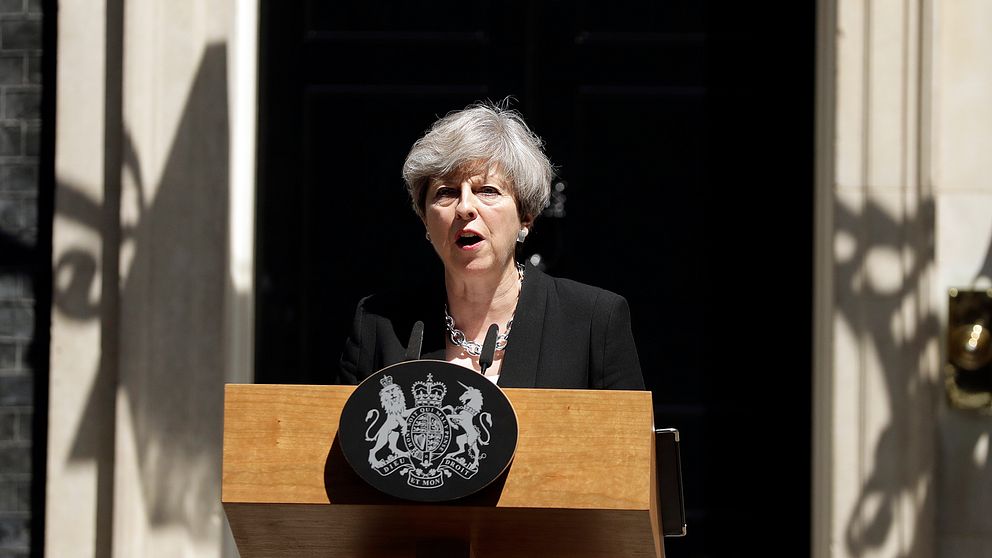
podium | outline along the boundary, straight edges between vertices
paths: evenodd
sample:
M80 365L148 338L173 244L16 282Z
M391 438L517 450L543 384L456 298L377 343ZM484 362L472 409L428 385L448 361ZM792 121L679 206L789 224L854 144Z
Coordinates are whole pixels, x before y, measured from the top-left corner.
M364 482L346 462L336 437L341 411L354 386L256 385L227 385L225 391L222 502L242 558L292 556L393 557L435 556L494 557L664 557L664 540L658 501L651 394L643 391L504 389L517 414L519 435L513 462L502 476L478 493L450 503L426 504L404 501L381 493Z

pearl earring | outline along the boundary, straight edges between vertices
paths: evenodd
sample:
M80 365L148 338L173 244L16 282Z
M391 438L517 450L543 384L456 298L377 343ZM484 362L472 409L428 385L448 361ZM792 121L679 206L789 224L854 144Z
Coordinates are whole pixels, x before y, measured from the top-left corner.
M431 237L428 231L427 233L426 231L425 236L427 241L429 242L431 241Z
M530 231L526 228L521 228L519 232L518 233L516 240L519 243L523 243L528 235Z

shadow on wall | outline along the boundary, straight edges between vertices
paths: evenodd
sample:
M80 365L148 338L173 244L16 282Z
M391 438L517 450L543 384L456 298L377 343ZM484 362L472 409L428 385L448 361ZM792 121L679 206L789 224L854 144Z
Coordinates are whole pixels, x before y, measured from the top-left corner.
M987 252L983 263L972 281L972 285L976 285L980 283L984 285L992 285L992 241L991 239L989 245L987 248Z
M874 371L865 366L864 360L874 358L881 372L888 409L871 409L871 416L888 417L888 423L878 434L870 470L862 472L860 494L845 529L845 543L851 556L862 556L869 551L891 546L890 537L905 537L906 547L896 545L904 556L920 556L930 537L927 522L935 515L935 463L905 458L907 448L936 439L936 411L930 416L916 416L917 409L933 409L940 385L917 371L928 366L932 346L927 345L938 335L940 324L928 301L935 250L932 233L935 213L933 199L921 199L915 216L895 218L884 208L869 200L858 213L840 203L835 203L836 249L835 302L842 319L859 346L863 379L873 377ZM913 510L912 533L896 533L906 519L907 510ZM873 434L873 430L861 427L861 436ZM842 443L856 444L859 440L848 440ZM862 401L856 407L864 409L866 402ZM915 231L926 231L914 239ZM857 393L865 393L865 385Z
M70 184L58 184L60 201L56 217L103 238L103 258L80 248L66 251L55 264L53 306L67 318L84 322L103 318L100 366L72 447L69 461L95 463L98 469L98 494L96 555L110 555L115 501L132 503L127 509L118 509L118 525L180 528L196 541L220 537L219 513L224 370L223 341L223 307L226 282L228 171L227 57L225 44L211 45L204 52L158 183L153 189L128 130L124 130L121 145L124 188L118 189L108 179L102 207ZM135 467L142 495L114 495L114 478ZM95 300L98 266L105 296ZM144 518L131 518L135 505L143 506ZM123 470L114 471L115 451Z

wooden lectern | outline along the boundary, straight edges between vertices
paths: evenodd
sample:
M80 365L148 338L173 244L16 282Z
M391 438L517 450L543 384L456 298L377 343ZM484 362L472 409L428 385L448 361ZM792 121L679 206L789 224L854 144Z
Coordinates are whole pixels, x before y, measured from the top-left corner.
M385 496L361 480L345 460L336 439L341 410L354 386L226 385L222 501L242 558L287 556L398 557L459 555L477 557L664 557L663 534L657 499L651 392L524 389L504 389L518 416L519 437L514 460L505 474L480 492L450 504L421 504Z

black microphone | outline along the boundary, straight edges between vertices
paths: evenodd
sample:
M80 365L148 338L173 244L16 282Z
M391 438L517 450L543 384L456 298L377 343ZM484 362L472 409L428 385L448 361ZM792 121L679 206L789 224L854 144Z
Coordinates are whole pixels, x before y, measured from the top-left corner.
M481 350L480 359L480 363L481 373L484 375L486 371L492 364L494 360L499 329L497 324L492 324L487 331L486 337Z
M406 351L406 360L416 360L420 358L424 333L424 322L418 320L413 326Z

